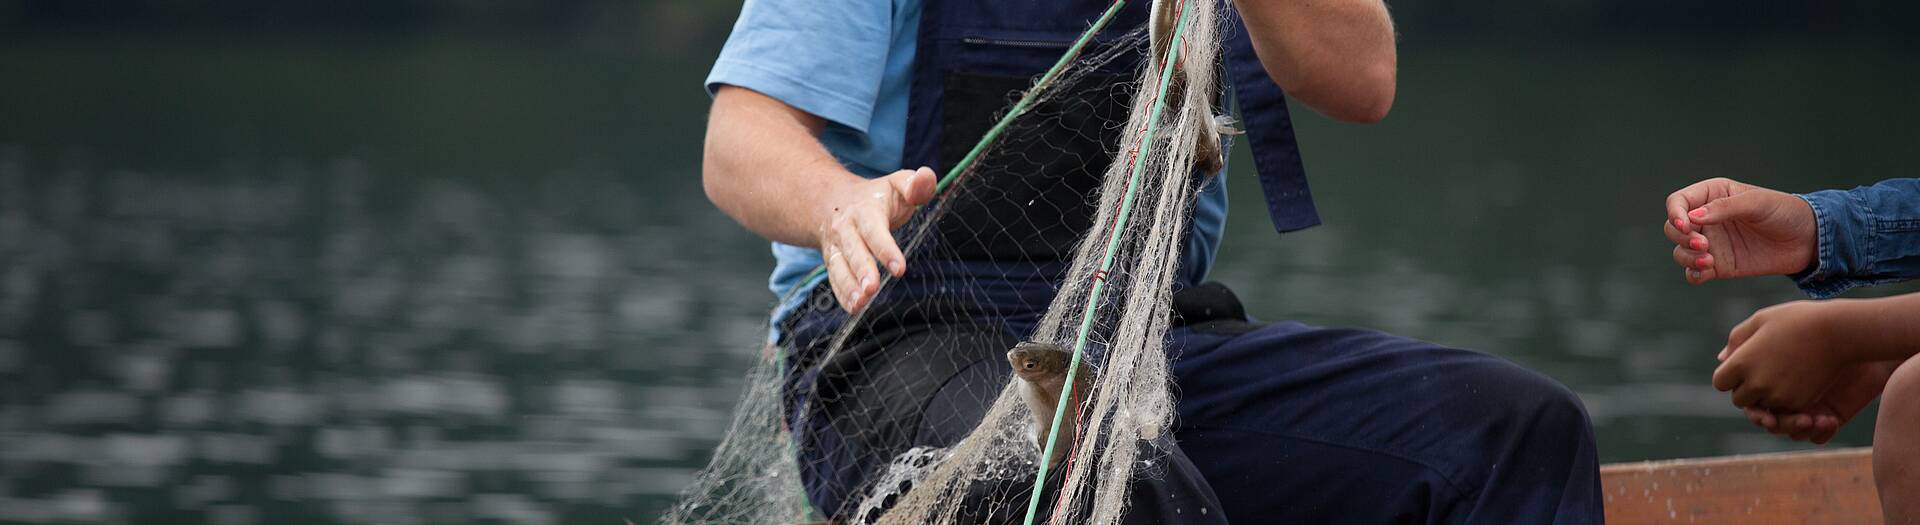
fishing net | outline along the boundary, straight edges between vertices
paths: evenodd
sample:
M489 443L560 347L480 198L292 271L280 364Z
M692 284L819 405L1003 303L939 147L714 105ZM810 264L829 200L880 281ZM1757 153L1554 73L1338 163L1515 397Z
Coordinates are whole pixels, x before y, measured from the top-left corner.
M886 280L870 307L852 316L835 316L831 293L816 287L791 321L751 371L728 435L663 523L762 523L1119 523L1129 508L1128 490L1137 478L1156 476L1173 410L1165 344L1173 288L1195 190L1209 182L1196 167L1218 162L1215 105L1222 7L1199 0L1163 0L1152 7L1157 27L1107 27L1125 2L1117 2L1064 51L1059 63L1038 79L962 79L948 81L945 98L986 97L998 101L999 115L963 115L972 125L949 125L947 143L979 142L970 149L949 148L937 198L896 234L908 256L908 275ZM1032 384L1013 374L1006 352L1023 341L1071 352L1062 397L1050 413L1028 400Z

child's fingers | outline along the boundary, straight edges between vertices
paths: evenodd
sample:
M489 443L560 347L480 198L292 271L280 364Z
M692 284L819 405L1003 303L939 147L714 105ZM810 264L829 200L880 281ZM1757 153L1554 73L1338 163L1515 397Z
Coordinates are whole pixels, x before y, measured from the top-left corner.
M1735 326L1729 333L1726 352L1730 357L1733 352L1737 352L1740 346L1745 345L1759 329L1763 323L1750 316L1748 319Z
M1743 384L1732 389L1732 394L1731 399L1734 406L1743 408L1748 407L1760 406L1770 396L1770 392L1760 387L1754 386L1749 386Z
M1663 235L1675 245L1698 251L1708 251L1708 238L1698 231L1686 232L1680 231L1671 220L1663 224Z
M1679 230L1675 221L1669 220L1664 222L1662 227L1663 233L1668 240L1678 246L1684 246L1688 244L1690 233Z
M1696 253L1683 247L1675 247L1671 256L1672 260L1683 269L1683 278L1690 284L1701 284L1709 280L1709 272L1710 268L1697 266L1703 254Z
M1690 232L1691 230L1685 215L1686 209L1684 203L1678 204L1674 204L1670 197L1667 223L1674 227L1679 231L1684 232Z
M1677 246L1672 249L1671 257L1676 264L1684 268L1693 269L1699 269L1696 263L1703 254L1690 250L1683 246Z
M1750 407L1742 409L1744 413L1748 418L1750 422L1756 426L1772 433L1776 433L1776 422L1775 417L1771 412L1757 408Z
M1715 185L1716 178L1700 181L1672 193L1665 199L1665 206L1668 222L1673 224L1682 232L1689 233L1693 231L1691 224L1686 215L1687 211L1706 203L1711 197L1710 188Z
M1836 433L1841 424L1838 417L1828 414L1819 414L1815 416L1813 436L1809 440L1815 444L1824 444L1831 440Z
M1805 413L1797 413L1787 416L1787 422L1786 426L1792 439L1796 441L1808 441L1818 432L1814 422L1814 417Z
M1674 262L1686 270L1682 276L1691 284L1700 284L1713 279L1717 275L1712 265L1714 260L1711 254L1693 250L1683 246L1676 246L1673 250L1671 256Z
M1704 271L1712 269L1714 258L1710 253L1697 251L1681 246L1675 246L1672 256L1677 264L1685 268L1695 269Z
M1700 225L1711 225L1737 220L1754 220L1762 218L1771 213L1776 206L1775 196L1780 193L1769 191L1745 191L1706 203L1697 208L1688 211L1688 220L1696 230Z
M1730 361L1720 364L1713 373L1711 382L1714 388L1723 392L1733 392L1741 385L1744 366L1738 361ZM1736 406L1744 408L1752 405L1735 402Z

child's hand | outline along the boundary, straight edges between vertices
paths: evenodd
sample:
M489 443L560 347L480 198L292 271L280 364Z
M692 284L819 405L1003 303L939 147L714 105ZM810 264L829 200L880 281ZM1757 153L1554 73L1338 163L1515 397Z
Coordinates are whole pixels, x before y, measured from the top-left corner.
M1674 261L1684 268L1687 281L1697 285L1712 279L1765 275L1782 275L1800 272L1814 263L1817 239L1812 209L1805 201L1792 195L1723 178L1713 178L1696 183L1673 193L1666 200L1667 221L1663 228L1668 239L1676 245L1673 251Z
M1742 408L1755 407L1778 411L1802 411L1820 399L1834 385L1841 369L1853 364L1838 353L1848 344L1842 335L1831 329L1834 302L1797 301L1774 306L1758 311L1731 331L1727 347L1719 354L1723 362L1713 374L1712 383L1716 389L1731 392L1733 404Z
M1893 371L1901 361L1883 361L1842 367L1835 378L1835 384L1817 401L1800 411L1772 411L1755 407L1746 408L1745 412L1751 422L1773 434L1822 445L1830 441L1837 431L1880 395Z

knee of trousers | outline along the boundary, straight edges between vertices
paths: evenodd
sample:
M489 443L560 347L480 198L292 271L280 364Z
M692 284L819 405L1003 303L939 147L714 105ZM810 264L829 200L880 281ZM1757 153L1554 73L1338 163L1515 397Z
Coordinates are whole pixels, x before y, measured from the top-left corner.
M1480 385L1485 391L1473 401L1481 407L1479 424L1503 434L1525 434L1531 440L1541 440L1572 451L1578 451L1578 443L1591 448L1591 421L1583 404L1576 394L1560 383L1540 373L1501 359L1489 359L1464 371L1474 384Z

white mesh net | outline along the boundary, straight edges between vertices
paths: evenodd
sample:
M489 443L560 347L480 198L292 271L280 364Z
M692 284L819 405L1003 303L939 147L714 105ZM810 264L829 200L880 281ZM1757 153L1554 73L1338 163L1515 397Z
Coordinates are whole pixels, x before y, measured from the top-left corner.
M1088 34L1119 34L1096 41L1022 94L1004 129L936 200L897 234L908 256L908 276L887 280L870 308L843 319L824 314L830 332L805 342L809 326L789 322L781 345L769 345L750 375L728 436L664 523L976 523L989 522L1118 523L1128 509L1129 488L1137 476L1152 476L1173 409L1164 344L1175 281L1200 168L1219 165L1214 98L1220 37L1220 5L1188 0L1163 0L1153 5L1155 30L1092 27ZM1007 352L1021 341L1033 344L1051 367L1010 374ZM1130 79L1100 75L1125 57L1147 55ZM830 295L816 289L801 313L831 311ZM948 84L948 98L993 85ZM1050 387L1066 390L1057 402L1046 398Z

